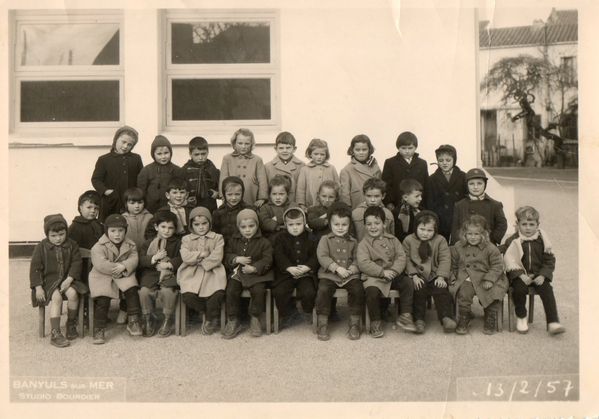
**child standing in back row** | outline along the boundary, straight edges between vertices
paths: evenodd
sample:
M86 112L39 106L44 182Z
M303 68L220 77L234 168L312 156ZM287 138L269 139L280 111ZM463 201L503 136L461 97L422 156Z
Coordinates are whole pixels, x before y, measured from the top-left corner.
M131 152L138 140L138 132L130 126L123 126L115 132L110 152L99 157L96 163L92 176L91 181L94 188L102 197L99 218L102 223L108 215L115 213L119 214L123 211L125 203L122 200L122 195L126 189L136 186L138 175L143 168L143 164L141 158L138 154Z
M275 175L287 175L291 180L291 185L289 193L289 200L295 203L295 197L298 177L301 169L306 164L293 155L296 150L296 138L290 133L285 131L278 134L275 141L275 145L276 157L265 165L266 174L269 184Z
M146 202L146 206L149 212L154 213L161 207L167 205L167 199L166 194L169 181L174 177L181 177L181 171L180 167L172 163L172 148L171 144L167 138L161 135L157 135L151 145L151 155L154 162L144 167L140 172L137 179L137 186L143 191Z
M243 199L247 205L254 205L258 208L268 200L268 185L266 171L262 159L258 156L252 153L255 143L254 134L248 129L242 128L235 131L230 141L234 151L224 156L221 164L220 183L222 191L223 180L230 176L238 176L242 181L244 186Z
M328 162L330 155L327 142L320 139L313 139L310 142L306 151L306 157L310 159L310 162L300 170L296 193L297 203L303 210L315 204L318 191L323 181L330 180L339 183L339 177L334 166Z
M381 178L381 171L373 154L375 149L371 142L370 138L363 134L354 136L346 153L351 157L351 161L340 171L340 201L348 205L353 209L364 202L363 186L365 181L372 178Z
M189 194L187 198L187 205L191 210L195 207L205 207L212 213L217 207L216 199L218 196L218 189L220 172L208 157L209 150L207 140L202 137L193 137L189 143L189 148L190 160L183 165L182 170L182 177L186 181Z

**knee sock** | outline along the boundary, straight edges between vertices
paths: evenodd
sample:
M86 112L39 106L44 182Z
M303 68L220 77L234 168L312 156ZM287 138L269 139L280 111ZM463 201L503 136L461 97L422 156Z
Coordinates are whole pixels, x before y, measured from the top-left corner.
M60 317L52 317L51 319L50 317L51 329L54 330L60 330Z
M76 309L68 309L67 316L68 321L76 321L78 316L78 310ZM83 303L82 301L81 303Z

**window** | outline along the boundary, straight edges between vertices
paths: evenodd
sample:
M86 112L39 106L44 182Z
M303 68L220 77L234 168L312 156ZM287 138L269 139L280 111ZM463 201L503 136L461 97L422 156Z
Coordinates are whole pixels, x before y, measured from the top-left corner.
M123 104L123 69L122 65L121 14L114 11L101 11L97 12L81 11L58 12L50 11L16 11L13 32L14 36L12 64L14 81L14 111L13 120L15 129L40 128L114 127L121 124Z
M572 56L565 56L561 58L561 65L564 70L565 76L565 81L568 83L575 83L577 79L577 62L576 57Z
M273 11L205 11L171 10L166 13L165 24L165 101L166 105L165 124L169 128L184 127L228 127L241 125L252 126L273 126L278 124L278 46L277 14Z

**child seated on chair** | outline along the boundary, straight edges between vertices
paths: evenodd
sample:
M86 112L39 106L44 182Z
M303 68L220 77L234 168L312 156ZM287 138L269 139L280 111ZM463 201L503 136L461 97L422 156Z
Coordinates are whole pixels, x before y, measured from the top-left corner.
M218 323L220 308L225 296L226 278L226 273L222 262L224 254L224 240L222 235L211 231L212 216L206 207L197 207L190 211L189 226L190 233L182 238L180 251L182 262L177 272L177 281L179 285L183 303L197 312L206 314L201 331L205 335L213 334Z
M452 276L455 282L450 286L450 290L456 296L458 309L458 324L455 332L462 335L468 333L469 322L472 316L471 307L475 294L484 309L484 334L494 334L497 328L498 314L508 286L503 267L503 260L499 249L490 242L485 218L479 215L473 215L463 223L460 240L451 248L452 266Z
M292 305L292 296L294 289L297 289L297 296L301 301L304 317L307 323L312 323L312 313L316 296L316 275L319 265L316 253L316 244L310 237L305 228L306 218L304 211L297 207L290 207L283 215L286 231L279 233L274 242L274 262L276 267L272 293L276 304L283 321L282 327L290 325L296 312Z
M153 336L155 331L153 317L155 309L155 301L159 296L162 303L164 319L158 333L158 337L168 337L171 333L176 302L178 285L175 273L181 264L180 247L180 240L175 233L177 226L177 216L171 212L164 210L158 210L151 221L156 232L156 236L147 240L141 248L139 254L139 272L140 288L139 295L143 320L143 336L148 337Z
M89 275L89 282L90 294L94 301L95 310L94 315L93 344L105 344L105 331L110 305L110 299L119 299L119 289L124 295L128 318L127 330L131 336L141 336L142 332L139 318L140 310L140 302L138 292L138 283L135 275L135 271L138 264L138 253L134 242L126 238L127 222L121 214L111 214L106 219L104 225L104 234L91 249L91 259L93 267Z
M51 338L50 342L53 346L60 347L69 346L69 341L77 338L77 312L79 301L79 294L86 294L88 290L86 285L80 281L82 262L79 247L75 241L67 237L67 222L61 214L55 214L44 217L44 231L46 238L36 245L33 252L30 268L30 285L32 292L32 303L33 307L50 305ZM68 300L66 338L62 335L60 327L60 318L64 297Z
M318 273L319 281L316 300L317 326L317 336L319 340L329 340L328 319L334 294L337 288L345 288L348 293L348 304L350 312L350 318L348 334L351 340L356 340L360 338L360 322L364 307L364 290L359 275L359 271L356 260L356 255L358 243L355 238L350 235L351 215L351 208L342 203L336 203L329 208L328 217L331 233L325 235L320 239L317 249L317 255L320 266Z
M379 206L370 206L364 212L364 223L366 234L357 247L357 262L362 278L365 294L366 303L371 322L371 336L377 338L384 336L381 317L381 298L387 298L391 289L398 289L400 294L400 305L399 309L400 315L397 321L399 326L408 331L415 331L412 315L413 289L412 279L405 275L401 275L405 269L406 261L405 253L401 243L396 237L385 230L386 208Z
M510 282L517 320L517 331L525 334L528 330L526 303L526 298L528 294L528 287L533 287L543 302L549 335L562 334L566 329L560 324L553 289L551 284L555 268L556 258L552 251L552 246L546 232L539 228L540 215L536 209L530 206L523 206L516 211L517 225L517 231L507 239L503 247L505 248L504 261L507 274Z
M250 321L250 332L252 336L257 337L261 336L262 330L259 317L265 310L265 298L266 282L272 281L273 277L272 267L273 259L273 249L269 240L261 236L257 213L251 209L243 209L237 215L237 223L238 231L227 241L225 249L225 265L230 275L226 287L226 308L228 319L223 335L224 339L232 339L242 330L239 321L239 310L242 291L247 288L251 296L251 302L249 307Z

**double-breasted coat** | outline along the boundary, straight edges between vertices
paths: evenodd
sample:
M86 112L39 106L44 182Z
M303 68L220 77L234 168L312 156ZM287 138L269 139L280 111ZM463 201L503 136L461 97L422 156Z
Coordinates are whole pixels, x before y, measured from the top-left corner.
M243 155L236 153L231 153L224 156L221 164L220 173L219 189L220 193L224 195L224 191L222 191L222 183L224 179L230 176L238 176L242 181L244 185L243 201L252 206L258 200L268 200L268 184L265 167L261 158L255 154Z
M103 296L115 299L119 298L119 290L123 292L138 285L135 273L138 263L138 253L134 242L129 239L125 239L121 244L119 248L107 238L104 234L91 249L91 258L93 267L89 275L89 287L92 298ZM123 264L126 269L121 277L117 278L112 278L112 269L120 263Z
M389 233L385 233L380 237L374 238L368 235L363 238L360 242L357 249L357 264L360 271L364 288L372 286L377 287L384 296L388 296L391 286L391 281L386 279L383 274L385 270L392 270L399 275L404 271L406 264L406 256L402 245L396 237Z

